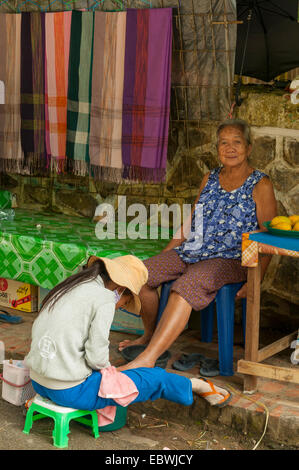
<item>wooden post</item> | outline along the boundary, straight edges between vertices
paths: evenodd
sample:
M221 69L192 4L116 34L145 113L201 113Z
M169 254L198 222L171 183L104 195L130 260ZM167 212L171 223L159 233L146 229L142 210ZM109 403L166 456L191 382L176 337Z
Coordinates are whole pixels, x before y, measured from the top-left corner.
M252 268L248 268L247 293L246 331L245 350L245 360L256 362L258 361L259 338L260 312L260 289L261 273L260 260L258 260L257 266ZM253 376L244 375L244 385L243 387L244 393L254 393L257 388L257 377Z

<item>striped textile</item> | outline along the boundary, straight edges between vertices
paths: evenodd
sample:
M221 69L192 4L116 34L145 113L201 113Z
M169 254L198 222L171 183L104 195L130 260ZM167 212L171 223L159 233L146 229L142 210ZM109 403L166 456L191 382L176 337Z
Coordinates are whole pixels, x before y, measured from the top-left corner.
M68 75L68 68L70 41L71 15L71 11L65 12L47 13L45 19L45 128L46 150L48 158L54 165L55 169L59 172L63 169L66 156L67 105Z
M122 154L124 169L124 178L149 182L157 182L164 179L166 170L170 101L171 59L172 8L161 8L163 9L127 10L125 59L123 108L122 133Z
M113 181L120 181L122 174L122 154L121 150L122 130L122 108L124 77L125 40L126 28L126 12L113 13L95 12L92 87L89 152L90 156L91 172L95 178Z
M45 45L45 13L22 13L21 28L21 143L25 158L25 165L31 172L44 169L46 165L45 150L45 133L44 84L44 67Z
M20 132L21 128L20 103L20 46L21 14L0 14L0 41L2 54L0 61L0 79L3 83L4 89L4 103L0 104L0 171L19 173L22 169L24 156L21 147L21 136Z
M78 175L86 175L89 167L89 138L90 116L91 92L92 60L94 12L72 11L71 32L69 62L68 98L67 105L67 132L66 153L68 160L68 169Z

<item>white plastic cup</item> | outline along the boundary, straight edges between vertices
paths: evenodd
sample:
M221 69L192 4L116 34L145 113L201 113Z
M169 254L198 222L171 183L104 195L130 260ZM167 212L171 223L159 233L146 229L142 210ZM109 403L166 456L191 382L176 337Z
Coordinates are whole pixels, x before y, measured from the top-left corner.
M3 362L5 359L5 346L3 341L0 341L0 364L3 364Z

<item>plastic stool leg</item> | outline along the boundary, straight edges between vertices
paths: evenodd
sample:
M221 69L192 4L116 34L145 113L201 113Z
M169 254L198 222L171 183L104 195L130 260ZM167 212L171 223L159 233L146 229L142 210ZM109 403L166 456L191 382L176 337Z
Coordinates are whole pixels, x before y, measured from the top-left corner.
M236 283L234 284L228 284L222 287L218 292L216 298L217 315L218 335L219 359L219 363L220 375L226 376L230 376L234 374L233 367L233 350L234 328L235 295L244 283Z
M33 418L34 408L31 407L34 405L30 405L32 406L27 410L26 416L25 423L23 431L25 434L29 434L33 424Z
M168 281L170 282L165 282L162 286L160 299L159 304L158 313L156 322L156 326L158 324L160 320L164 310L167 304L170 291L172 285L174 281Z
M54 421L55 423L52 435L53 436L54 446L60 448L64 448L68 447L68 443L69 423L69 417L65 414L63 414L57 413L55 417L54 416Z
M209 343L212 342L213 337L214 315L214 311L215 301L212 301L207 307L200 312L201 337L201 341Z
M92 425L93 433L95 438L98 438L99 436L99 431L98 418L96 410L91 412Z

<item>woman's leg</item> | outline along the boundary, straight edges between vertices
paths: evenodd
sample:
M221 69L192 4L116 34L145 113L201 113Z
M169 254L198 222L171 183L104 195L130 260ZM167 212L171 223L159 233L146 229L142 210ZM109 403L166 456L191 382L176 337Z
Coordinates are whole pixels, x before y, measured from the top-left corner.
M144 261L144 263L148 270L149 275L147 284L142 288L139 295L141 302L141 315L144 327L144 335L135 340L125 340L119 343L119 350L121 350L125 347L135 344L146 344L150 342L155 330L159 304L159 296L156 288L165 282L177 279L186 269L187 267L174 250L171 250L157 255Z
M125 340L119 343L119 352L126 347L137 344L145 344L149 343L151 339L155 329L158 310L159 304L159 296L156 288L152 288L146 285L141 289L139 296L141 300L142 309L141 314L144 330L144 334L140 337L135 340Z
M153 401L162 398L183 405L188 406L193 403L193 392L208 401L209 405L223 406L230 402L231 394L224 389L217 386L208 380L200 378L188 378L174 373L170 373L158 367L152 368L142 368L123 371L135 384L139 394L131 404L139 402Z
M160 321L146 349L134 360L118 368L121 371L141 367L153 367L159 356L176 340L187 324L192 310L198 311L203 309L215 299L218 290L224 285L228 283L239 282L246 279L246 269L242 268L239 260L235 260L215 258L188 265L186 271L173 283L171 293L167 304Z
M175 373L170 373L158 367L153 368L144 368L134 369L122 372L130 378L135 385L139 393L138 396L130 403L153 401L162 398L183 405L188 406L193 403L193 392L205 399L212 405L221 406L228 403L231 395L225 390L204 379L198 378L194 378L190 379ZM118 403L111 398L103 398L98 395L100 388L102 377L100 372L94 371L83 383L68 389L55 390L44 387L33 381L32 383L36 393L51 400L58 405L72 408L92 410L101 409L107 406L116 406ZM116 394L120 393L117 389Z
M156 329L146 349L133 361L117 368L120 371L142 367L154 367L157 358L173 343L184 329L188 322L192 309L192 308L185 299L175 292L171 292L168 302Z

